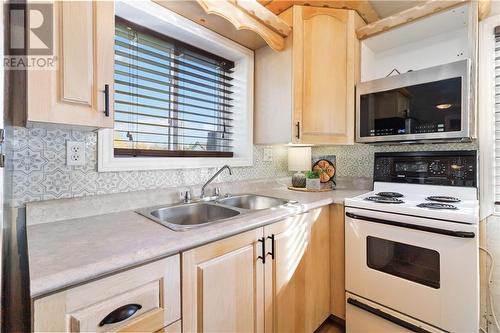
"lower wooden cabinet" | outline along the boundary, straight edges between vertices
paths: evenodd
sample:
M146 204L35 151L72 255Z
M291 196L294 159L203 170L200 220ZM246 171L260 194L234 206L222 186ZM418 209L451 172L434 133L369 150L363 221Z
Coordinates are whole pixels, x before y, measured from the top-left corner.
M267 332L314 332L328 317L330 313L330 270L329 211L326 207L291 217L277 223L264 227L265 234L274 239L274 260L266 260L265 283L265 304L266 312L265 319Z
M154 332L180 320L180 264L179 255L171 257L85 284L56 293L33 301L33 332ZM167 332L175 332L174 329Z
M260 228L193 249L182 254L182 310L183 314L182 325L183 332L262 332L264 327L263 299L264 295L264 267L259 257L262 251L262 247L263 229Z
M340 204L335 204L330 206L330 235L331 263L331 314L340 319L345 320L346 316L345 287L345 219L344 206Z
M193 249L182 254L182 286L183 332L313 332L330 315L330 255L329 208L325 207L291 217L276 223Z

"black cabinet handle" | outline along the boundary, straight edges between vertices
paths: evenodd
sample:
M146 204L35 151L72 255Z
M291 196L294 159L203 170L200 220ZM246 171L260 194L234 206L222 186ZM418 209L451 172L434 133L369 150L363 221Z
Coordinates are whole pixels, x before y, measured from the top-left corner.
M297 131L296 138L299 139L300 139L300 122L298 122L296 123Z
M266 253L269 254L270 254L272 259L274 260L275 258L275 236L273 233L272 235L267 237L269 239L271 239L271 252Z
M405 321L399 318L393 316L379 309L370 306L357 300L352 298L348 298L347 303L348 303L370 313L381 318L391 322L397 325L417 333L430 333L429 331L422 328L411 323Z
M106 117L108 117L110 116L109 101L109 85L107 84L106 83L104 87L105 103L105 108L104 113Z
M421 231L433 233L455 237L462 238L475 238L475 232L459 231L454 231L443 229L412 224L400 222L392 221L376 218L363 216L355 214L349 212L345 212L346 216L353 219L362 220L370 222L388 225Z
M110 313L99 323L99 327L101 327L107 324L112 324L120 322L125 320L129 318L142 308L143 307L139 304L129 304L122 306L114 310Z
M266 254L265 245L265 237L261 237L263 238L257 239L259 240L257 241L262 243L262 255L257 257L257 259L261 259L263 264L265 264L265 258Z

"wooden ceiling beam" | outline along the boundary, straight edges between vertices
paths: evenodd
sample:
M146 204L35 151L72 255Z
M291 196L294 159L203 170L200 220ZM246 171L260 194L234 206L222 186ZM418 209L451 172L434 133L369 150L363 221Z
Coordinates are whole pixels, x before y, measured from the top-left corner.
M381 19L369 1L363 0L349 0L345 1L341 0L328 0L330 1L316 0L303 1L295 0L258 0L259 3L264 6L275 14L278 15L290 7L294 5L334 8L339 9L346 9L355 10L363 19L367 23L371 23Z
M255 19L259 21L282 36L287 37L291 32L291 27L282 19L257 2L253 0L228 0L234 4L238 7L243 10L249 15Z
M487 17L489 14L491 10L491 0L479 0L478 3L478 12L479 20L481 20Z
M356 30L356 33L359 40L364 39L378 34L425 17L446 9L465 3L468 0L429 0L424 3L398 13L379 20L373 23L364 26Z
M277 51L283 50L285 46L285 37L289 35L291 31L290 26L283 20L255 1L251 0L196 0L206 13L220 16L228 21L238 30L246 29L256 33L273 49Z

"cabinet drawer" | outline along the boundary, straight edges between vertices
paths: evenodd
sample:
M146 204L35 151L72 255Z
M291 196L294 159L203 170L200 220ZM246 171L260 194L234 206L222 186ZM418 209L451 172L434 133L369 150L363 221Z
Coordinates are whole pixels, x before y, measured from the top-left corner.
M153 313L161 315L162 310L160 307L160 287L158 281L154 281L143 286L131 291L124 293L69 314L70 326L71 332L102 332L113 331L124 328L129 325L137 321L143 322ZM157 321L151 320L151 323L144 323L149 327L151 331L158 329ZM105 322L106 317L109 322Z
M43 332L154 332L180 319L180 268L179 255L168 258L64 291L35 300L33 305L34 311L34 331Z

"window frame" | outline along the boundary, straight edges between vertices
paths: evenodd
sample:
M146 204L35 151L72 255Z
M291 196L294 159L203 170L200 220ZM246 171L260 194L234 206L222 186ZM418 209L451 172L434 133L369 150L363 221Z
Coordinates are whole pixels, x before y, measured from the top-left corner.
M113 141L113 129L102 129L98 131L98 172L117 171L147 170L217 167L226 164L237 167L253 165L253 104L254 82L254 55L253 51L222 36L153 2L138 1L136 2L116 2L115 9L116 15L138 25L182 41L235 62L233 82L237 82L237 90L234 94L240 96L232 108L234 118L240 120L234 123L235 132L234 137L233 157L212 157L209 153L207 157L195 157L186 153L185 157L169 157L145 156L129 156L115 155Z

